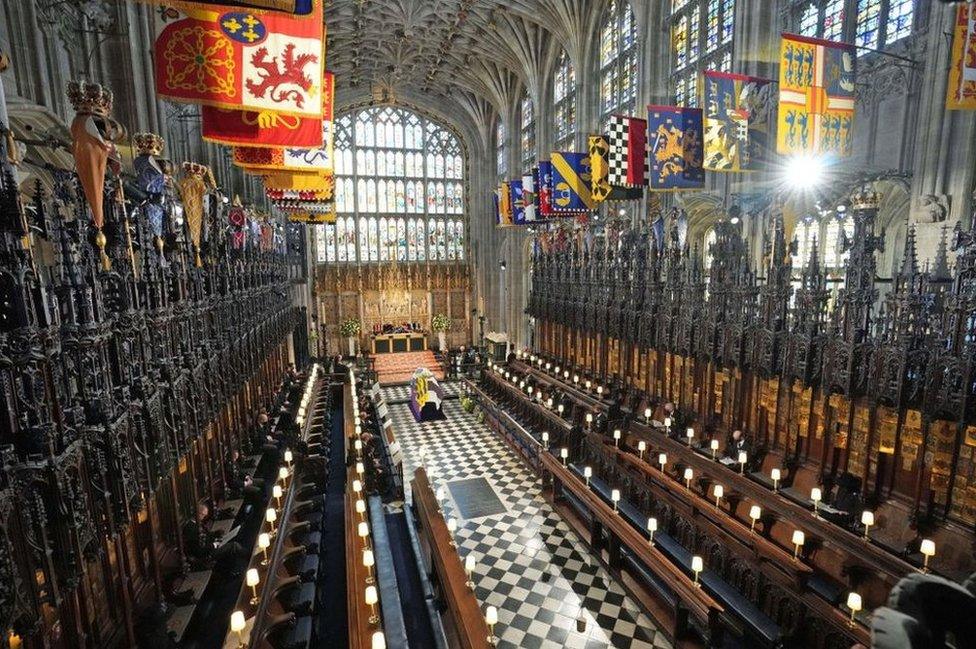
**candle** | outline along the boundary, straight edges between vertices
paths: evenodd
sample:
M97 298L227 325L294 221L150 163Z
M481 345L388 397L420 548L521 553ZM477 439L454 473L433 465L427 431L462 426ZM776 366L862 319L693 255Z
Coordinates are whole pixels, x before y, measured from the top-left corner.
M683 476L686 483L686 488L690 490L690 483L693 478L693 469L689 467L684 470Z
M778 488L778 483L781 478L781 472L779 468L773 468L771 471L771 476L773 483L774 488L774 492L776 492Z
M644 412L644 416L647 423L649 423L649 422L652 412L651 408L647 407L649 408L645 408Z
M373 634L371 644L371 649L386 649L386 645L384 633L382 631L378 631Z
M615 429L613 433L613 437L615 444L615 446L619 447L619 442L621 438L621 433L620 429Z
M749 516L751 520L751 532L754 532L755 525L757 520L761 517L761 509L758 505L754 505L750 507Z
M810 497L813 502L814 508L814 516L817 516L818 509L819 503L822 498L822 492L820 488L816 487L811 489L811 493Z
M259 573L257 569L252 568L247 570L246 575L246 585L252 589L252 597L250 601L251 606L256 606L260 600L259 600L256 589L260 581Z
M795 548L794 553L794 560L798 559L800 548L804 545L805 541L805 533L800 530L794 530L792 537L792 542Z
M664 424L666 428L670 429L672 421L671 417L667 415L664 419Z
M568 449L564 447L564 448L561 449L560 454L564 467L565 466L567 462L568 456Z
M693 556L691 565L695 576L694 581L695 585L699 585L699 575L703 568L703 561L702 557L698 556Z
M237 634L239 647L245 647L243 632L246 627L246 622L243 611L236 610L232 613L230 623L231 631Z
M367 569L367 575L366 583L369 584L375 583L372 575L372 569L375 564L375 558L371 549L364 549L362 563Z
M724 486L720 484L716 484L713 488L713 493L715 497L716 501L715 507L719 509L721 499L724 495Z
M613 503L614 512L616 513L618 510L618 503L620 499L620 491L617 489L613 489L611 493L611 500Z
M746 465L748 457L746 451L740 451L738 454L738 463L740 463L740 473L744 474L745 465Z
M642 440L638 442L639 459L640 457L641 461L643 459L643 455L646 450L646 442Z
M365 594L365 603L371 608L371 615L369 619L369 623L374 625L378 623L379 619L375 611L375 606L378 600L378 593L376 587L372 585L366 587Z
M920 544L920 552L923 556L923 571L928 571L928 563L930 558L935 555L936 551L935 541L929 539L923 539Z
M874 525L875 521L874 513L866 510L862 512L861 522L864 526L864 539L869 541L869 530L870 526Z
M692 445L692 441L694 437L694 430L692 427L688 427L686 431L686 435L688 442L689 447Z
M664 453L660 453L658 457L658 462L660 465L662 473L663 472L665 471L665 466L667 462L667 455Z
M262 551L263 555L263 559L261 563L262 567L267 565L267 550L270 545L270 538L269 534L265 533L260 533L258 537L258 546Z
M848 593L847 601L847 605L850 610L850 624L853 628L855 624L855 616L862 608L862 600L861 595L855 592Z
M710 448L712 452L712 456L713 460L716 458L717 452L719 448L719 441L716 439L712 439L710 442Z
M658 523L656 518L652 517L647 520L647 527L649 534L649 542L653 545L653 537L654 533L658 528Z
M589 486L589 481L592 476L592 469L590 466L586 466L583 472L587 487Z

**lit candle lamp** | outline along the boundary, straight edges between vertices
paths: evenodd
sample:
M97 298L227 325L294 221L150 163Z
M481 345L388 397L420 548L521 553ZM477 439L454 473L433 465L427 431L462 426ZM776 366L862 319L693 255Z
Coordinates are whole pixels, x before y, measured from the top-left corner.
M367 548L363 550L363 557L362 561L367 570L367 577L365 581L368 584L374 584L374 578L372 573L373 567L375 564L375 558L372 550Z
M564 467L567 463L568 455L568 449L564 447L564 448L561 449L560 454L562 461Z
M819 516L818 515L818 510L819 504L822 499L822 492L820 488L815 487L811 489L810 499L811 499L813 503L813 512L815 517Z
M587 488L589 485L589 481L592 476L592 468L589 466L585 466L583 472Z
M778 468L773 468L771 471L771 477L773 484L774 493L778 491L778 484L781 478L781 470Z
M562 415L564 411L564 406L561 402L559 405L558 403L557 410L559 415L562 416Z
M740 451L738 454L738 462L740 465L740 473L744 474L745 467L748 459L747 453L744 451Z
M360 538L364 546L365 547L369 547L369 528L368 523L364 522L360 522L357 529L359 538Z
M855 627L855 616L862 608L862 599L861 595L855 592L849 592L847 599L847 605L850 610L850 620L849 622L851 627Z
M279 480L283 482L287 481L289 475L289 471L287 467L282 466L279 470L278 475Z
M794 560L798 560L800 550L805 542L805 533L800 530L794 530L792 537L792 542L794 546Z
M361 519L365 520L366 506L365 501L361 499L357 499L355 505L355 511L359 514Z
M716 439L712 439L710 442L710 447L712 454L712 460L716 459L718 448L719 450L719 441Z
M277 518L277 511L273 508L268 508L266 511L265 521L269 523L270 527L270 535L272 538L276 535L275 522Z
M923 556L923 572L928 572L928 565L930 558L936 554L936 546L934 541L930 539L923 539L920 544L920 552Z
M277 507L280 508L281 506L280 500L283 494L283 491L280 485L276 484L273 486L272 493L273 497L275 498Z
M290 467L293 461L293 454L291 450L287 449L284 453L284 459L285 461L289 466Z
M542 434L541 439L542 437L542 443L544 447L548 448L549 440L549 434L546 430Z
M615 429L613 432L613 437L615 446L619 448L619 444L621 437L621 433L620 429Z
M362 483L358 480L353 480L352 486L353 490L354 493L358 495L362 490Z
M690 491L690 484L693 478L693 470L690 466L684 469L683 476L686 483L686 488Z
M476 565L475 558L471 553L464 558L464 567L468 578L466 584L470 588L474 589L473 575Z
M485 620L489 627L489 636L487 639L489 644L494 646L498 640L494 634L494 628L498 621L498 612L496 607L489 605L486 610Z
M237 634L238 642L238 649L246 647L244 640L243 632L246 627L246 621L243 611L233 611L230 621L231 631Z
M597 391L598 397L602 397L603 391L603 387L601 386L597 386Z
M645 423L649 424L652 412L651 408L647 407L644 411Z
M260 601L258 597L256 588L260 582L259 574L257 569L252 568L247 570L246 575L246 585L252 589L252 597L249 604L253 607L257 605Z
M369 624L375 625L379 622L379 618L376 614L376 604L378 600L378 595L376 587L372 585L366 586L365 595L365 602L370 608L371 614L368 620Z
M266 566L268 562L267 554L267 550L270 545L270 538L269 534L265 533L260 533L258 537L258 545L259 549L261 549L263 556L261 563L262 566Z
M577 384L579 383L579 376L578 374L574 374L573 379L574 383Z
M363 475L365 470L363 462L357 462L355 466L356 473L362 478Z
M699 584L699 576L703 569L703 561L702 557L698 556L693 556L691 566L694 573L694 582L697 587Z
M749 515L751 522L751 526L750 528L751 532L755 532L755 526L757 521L761 516L761 509L758 505L754 505L750 507Z
M639 457L642 461L643 459L643 455L646 450L646 442L642 440L638 442L638 447Z
M617 489L613 489L611 492L611 500L613 503L613 508L615 514L618 510L618 503L620 499L620 491Z
M585 385L588 392L590 390L592 386L592 382L590 380L586 380Z
M665 471L665 467L667 463L667 455L664 453L660 453L658 457L658 462L660 466L662 473Z
M658 523L656 518L652 517L647 520L647 528L649 535L649 543L653 545L653 537L654 533L658 528Z
M693 440L694 436L694 430L692 427L688 427L686 431L686 437L688 442L688 446L691 447L692 445Z
M585 418L588 427L592 425L593 417L592 413L587 413Z
M864 526L864 539L869 541L869 530L870 526L874 525L875 521L874 513L866 510L862 512L861 522Z
M713 494L715 498L715 506L717 510L720 506L720 502L724 494L724 486L720 484L715 484L713 487Z
M669 435L672 422L672 418L670 416L666 416L664 419L664 424L667 431Z
M381 631L377 631L372 635L371 645L371 649L386 649L387 645L386 645L384 633Z

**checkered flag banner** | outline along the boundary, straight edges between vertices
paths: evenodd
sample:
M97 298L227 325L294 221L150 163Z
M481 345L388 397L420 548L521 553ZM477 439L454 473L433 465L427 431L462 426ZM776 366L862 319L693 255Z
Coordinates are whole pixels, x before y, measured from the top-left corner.
M605 131L609 148L609 181L612 186L630 188L643 187L647 185L647 179L649 175L647 149L647 121L639 118L620 115L610 115Z

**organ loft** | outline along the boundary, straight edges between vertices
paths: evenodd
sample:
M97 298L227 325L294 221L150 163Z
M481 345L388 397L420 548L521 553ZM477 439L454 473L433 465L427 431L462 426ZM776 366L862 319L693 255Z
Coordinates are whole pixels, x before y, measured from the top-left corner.
M976 1L964 0L0 0L0 649L965 649L976 634Z

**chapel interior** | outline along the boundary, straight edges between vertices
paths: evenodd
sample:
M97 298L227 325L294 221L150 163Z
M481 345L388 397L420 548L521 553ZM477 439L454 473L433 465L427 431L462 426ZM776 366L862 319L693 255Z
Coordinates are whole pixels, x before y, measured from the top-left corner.
M976 0L0 0L0 649L976 649Z

